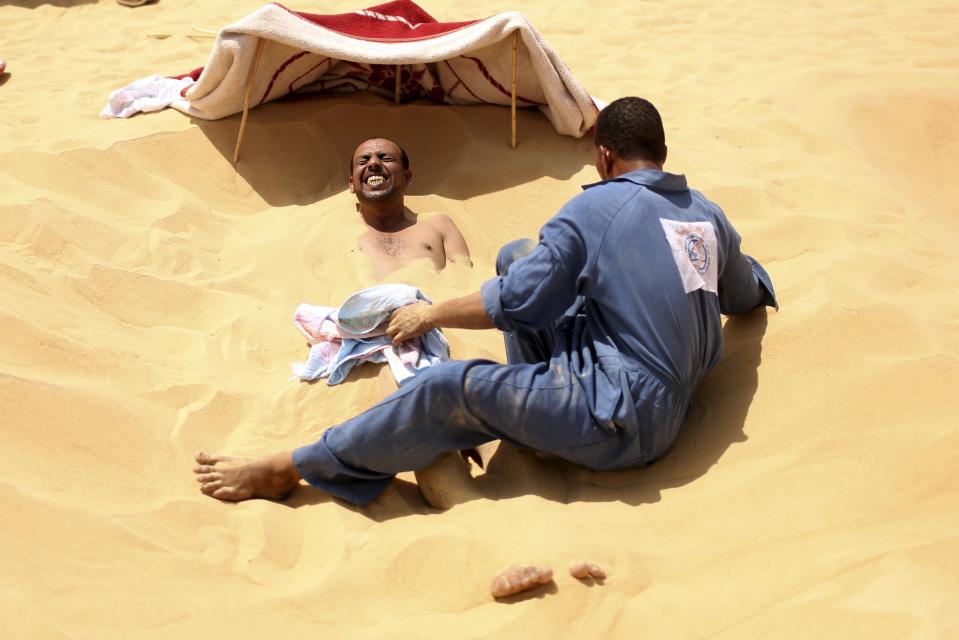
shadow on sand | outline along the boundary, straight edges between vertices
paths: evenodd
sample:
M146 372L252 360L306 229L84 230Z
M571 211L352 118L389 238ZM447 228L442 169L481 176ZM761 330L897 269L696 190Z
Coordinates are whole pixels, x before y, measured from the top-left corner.
M544 457L501 443L483 475L475 477L476 488L483 499L499 500L534 494L561 503L618 501L634 506L660 501L663 490L681 486L700 478L716 463L733 443L745 441L744 425L749 408L758 386L758 368L761 361L762 341L767 325L767 309L761 308L742 316L730 318L724 326L724 354L720 362L706 377L698 389L686 421L674 446L667 455L646 468L611 472L592 471L562 460ZM382 496L363 509L338 501L342 505L378 522L414 514L442 513L427 506L414 483L397 478ZM333 498L304 486L286 501L292 507L328 502Z
M8 4L16 7L30 9L36 9L42 6L47 5L56 7L67 8L89 4L94 4L100 0L9 0L0 4Z
M509 109L491 106L445 106L422 101L397 105L374 94L362 93L345 96L315 95L292 95L251 110L236 171L270 206L307 205L345 190L352 153L358 143L372 136L393 139L407 151L415 178L408 195L435 195L460 200L507 189L547 176L561 181L569 178L593 162L591 136L578 139L556 133L549 121L535 110L520 110L518 117L518 148L509 149ZM240 124L240 114L219 121L191 119L225 159L232 163Z

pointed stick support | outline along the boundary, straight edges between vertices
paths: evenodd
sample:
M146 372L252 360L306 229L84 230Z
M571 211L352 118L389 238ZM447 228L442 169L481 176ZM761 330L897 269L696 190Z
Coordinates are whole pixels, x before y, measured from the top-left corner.
M512 66L511 89L511 148L515 149L517 145L516 124L516 87L517 63L518 31L514 31L512 43Z
M401 92L401 65L397 64L395 72L395 94L394 99L396 105L400 104Z
M261 37L258 42L252 67L250 72L247 91L244 103L243 113L234 154L234 165L238 162L240 150L244 135L248 117L248 113L252 95L257 68L260 60L265 40Z

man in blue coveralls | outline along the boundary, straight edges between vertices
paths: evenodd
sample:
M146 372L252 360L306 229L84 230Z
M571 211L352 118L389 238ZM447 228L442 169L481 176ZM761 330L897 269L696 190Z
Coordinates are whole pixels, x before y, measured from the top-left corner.
M662 171L667 152L661 116L649 101L629 96L615 101L602 111L595 126L596 167L602 180L572 199L541 229L539 242L521 241L508 244L498 256L497 275L473 295L432 305L416 304L395 311L387 333L397 342L419 336L433 328L498 329L505 331L508 365L479 360L445 362L427 369L367 412L329 429L313 444L251 461L200 452L194 470L205 494L225 500L284 497L304 479L314 487L361 506L378 497L397 472L425 468L447 452L465 450L496 439L554 455L599 471L643 466L663 455L675 440L699 382L720 357L722 344L721 314L743 314L761 305L778 307L770 277L754 259L740 252L740 237L718 206L688 187L684 176Z

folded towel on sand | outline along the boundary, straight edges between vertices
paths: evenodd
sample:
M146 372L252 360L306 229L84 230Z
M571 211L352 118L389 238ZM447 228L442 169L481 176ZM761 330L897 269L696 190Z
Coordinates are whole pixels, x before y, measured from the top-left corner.
M293 11L278 4L268 4L223 29L219 33L206 66L178 77L197 80L192 86L181 87L176 95L169 93L172 84L155 83L161 93L141 100L154 107L166 99L166 104L197 118L218 119L243 111L251 70L256 66L251 107L297 91L343 92L369 90L393 97L396 90L396 73L400 72L400 96L405 100L422 98L446 104L483 104L510 105L514 33L518 34L516 57L516 98L518 107L536 107L550 119L558 133L579 137L591 128L599 110L546 40L520 12L507 12L483 19L448 23L439 22L410 0L399 0L346 14L320 15ZM103 117L127 117L135 111L106 107ZM110 104L117 102L116 93L131 92L128 86L110 96Z
M167 78L154 75L136 81L119 90L113 92L109 97L108 102L100 114L102 118L126 118L141 112L147 113L162 110L180 97L182 91L195 83L192 77L179 78Z
M450 359L448 344L441 331L434 329L420 337L397 346L385 335L388 317L395 309L420 301L431 302L419 289L404 284L388 284L368 288L351 295L339 308L302 304L297 307L294 314L294 324L311 345L309 356L306 362L292 364L294 376L304 381L327 377L331 386L344 380L355 365L364 362L388 362L395 379L401 384L423 369L438 362Z

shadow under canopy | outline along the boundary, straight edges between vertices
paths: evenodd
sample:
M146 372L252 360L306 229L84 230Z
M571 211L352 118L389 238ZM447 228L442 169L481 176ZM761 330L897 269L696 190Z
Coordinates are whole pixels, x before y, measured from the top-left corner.
M435 195L460 200L512 188L543 177L566 180L593 163L591 135L578 139L557 133L546 117L532 109L519 109L518 116L520 134L518 148L510 149L508 135L510 111L496 106L448 106L419 101L398 106L372 93L343 95L295 94L251 110L245 136L243 156L235 167L240 176L271 206L307 205L346 190L352 151L362 141L373 136L392 139L407 151L415 178L408 195ZM232 164L240 114L220 120L191 119L220 153Z

